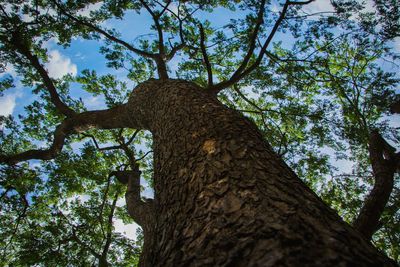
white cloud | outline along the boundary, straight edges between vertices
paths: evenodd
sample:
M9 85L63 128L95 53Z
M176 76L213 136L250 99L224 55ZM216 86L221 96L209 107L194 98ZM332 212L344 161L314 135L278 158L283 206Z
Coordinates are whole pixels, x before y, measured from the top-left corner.
M303 9L306 12L312 14L312 13L325 12L330 12L334 11L334 9L330 2L330 0L316 0L311 3L304 6Z
M104 97L102 96L91 96L87 98L82 99L86 107L90 109L103 109L106 107L104 101Z
M96 110L103 109L107 109L106 102L105 104L105 99L103 95L97 95L99 96L94 96L84 97L82 100L86 108L87 108L90 110Z
M13 112L16 105L16 95L12 94L8 95L6 95L2 97L0 97L0 115L5 116L11 115Z
M6 66L4 72L0 73L0 77L7 75L7 74L12 76L13 78L17 77L17 74L15 69L13 65L9 64L6 64Z
M96 11L100 9L103 3L102 1L92 4L90 4L85 8L79 11L78 13L79 15L88 17L89 16L91 11Z
M277 13L281 11L282 9L282 8L279 4L278 2L274 1L272 1L271 7L271 11L275 13Z
M136 239L136 232L139 227L140 226L135 223L131 224L124 224L122 220L118 219L114 221L114 223L115 231L120 233L130 239Z
M32 16L26 14L22 14L21 19L23 20L21 21L27 22L28 22L28 23L33 21L34 19L34 17L30 17Z
M330 0L316 0L311 3L303 6L303 11L304 11L311 14L312 13L325 12L332 12L334 11L334 7L332 5ZM363 11L366 12L374 12L375 8L372 0L367 0L363 3L365 4Z
M174 3L170 3L169 8L170 11L175 14L178 14L178 5Z
M363 11L366 12L374 12L374 14L376 10L374 2L370 0L368 0L364 2L365 4Z
M0 115L3 116L7 116L12 114L16 106L16 99L20 97L22 97L22 93L18 90L19 91L15 91L12 93L5 94L4 96L0 97Z
M61 54L60 53L59 51L55 50L51 50L49 53L49 61L46 65L49 75L53 78L59 79L60 78L69 73L73 75L74 77L77 73L77 66L71 62L71 59Z

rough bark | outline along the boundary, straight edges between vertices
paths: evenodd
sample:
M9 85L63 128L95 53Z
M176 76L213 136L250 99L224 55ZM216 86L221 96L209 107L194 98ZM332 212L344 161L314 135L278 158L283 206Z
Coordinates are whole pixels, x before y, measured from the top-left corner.
M127 206L128 214L142 227L144 236L144 243L142 248L142 252L140 257L139 266L151 266L152 254L152 250L154 242L155 218L154 208L154 204L152 199L142 199L140 195L141 188L140 187L140 172L137 165L133 165L134 170L124 171L115 171L110 174L116 176L119 181L124 184L127 184L127 190L125 196Z
M356 229L368 240L372 239L372 235L380 228L380 218L388 201L394 185L394 176L398 162L398 158L394 148L389 145L377 131L372 131L369 140L369 156L373 171L375 183L371 191L366 198L357 218L356 219L353 224Z
M127 109L141 128L152 130L154 147L155 221L150 228L155 237L148 261L142 266L396 266L393 262L380 253L356 231L320 200L273 151L265 141L255 125L240 114L223 106L213 95L192 83L179 80L150 80L135 88L127 105Z
M151 266L152 254L152 250L154 242L154 231L155 227L154 208L154 204L152 199L142 200L140 196L140 175L131 178L128 182L128 189L126 195L126 201L129 215L141 226L143 231L144 237L144 241L142 249L142 253L140 259L139 266Z

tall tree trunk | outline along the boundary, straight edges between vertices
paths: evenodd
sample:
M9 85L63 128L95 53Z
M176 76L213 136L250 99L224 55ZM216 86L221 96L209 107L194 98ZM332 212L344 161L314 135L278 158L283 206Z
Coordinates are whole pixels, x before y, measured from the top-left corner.
M152 226L154 235L151 249L144 253L151 253L151 259L147 266L396 266L390 260L381 254L358 233L320 200L272 150L253 123L237 112L226 107L205 90L190 82L178 80L151 80L138 86L133 92L127 106L129 111L135 118L135 124L150 130L153 135L154 148L155 222Z

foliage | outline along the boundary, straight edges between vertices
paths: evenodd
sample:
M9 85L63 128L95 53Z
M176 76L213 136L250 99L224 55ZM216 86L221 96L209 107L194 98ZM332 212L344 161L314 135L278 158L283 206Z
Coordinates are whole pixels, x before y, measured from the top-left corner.
M55 107L54 100L38 70L22 52L28 48L43 65L49 61L49 42L68 50L79 42L95 42L104 60L98 69L84 69L76 76L68 75L60 79L51 79L61 100L78 113L89 109L80 95L73 95L79 89L83 96L100 97L108 109L126 103L132 87L148 79L157 77L157 63L145 56L163 52L169 75L189 80L204 86L222 83L235 75L235 70L242 67L243 58L249 57L244 68L254 65L262 54L263 59L253 71L229 86L231 90L221 91L218 98L228 106L238 110L253 120L275 150L297 173L309 185L350 224L356 217L366 195L374 183L368 153L368 133L377 128L385 138L397 145L400 140L397 128L392 125L389 116L390 105L396 98L399 77L386 66L396 67L397 54L391 50L390 41L399 36L399 5L397 1L376 1L373 10L365 10L363 2L332 0L333 11L320 14L307 14L301 4L290 7L275 36L279 41L270 44L264 55L261 43L269 38L284 2L264 1L72 1L44 1L2 0L0 18L0 72L11 66L16 70L16 78L6 74L0 77L0 95L19 84L32 90L33 98L19 117L1 117L0 154L12 154L52 144L54 128L63 121L64 115ZM74 134L68 138L62 153L53 161L31 161L12 166L2 165L0 180L0 243L3 266L88 266L98 263L104 252L107 261L115 266L136 266L140 252L141 235L134 241L115 231L115 220L132 223L126 212L123 197L125 188L109 175L112 171L129 169L129 160L121 145L127 143L138 159L146 184L152 185L151 135L145 132L135 133L132 129L110 130L91 130L81 134ZM382 217L382 226L373 238L373 242L395 260L400 261L400 239L399 184L397 176L392 196ZM123 42L126 33L107 27L133 17L132 28L140 20L155 20L145 34ZM353 165L349 170L342 170L330 157ZM222 14L230 19L226 21L212 18ZM259 19L261 6L266 15ZM258 24L259 31L256 39L253 35ZM149 15L144 4L155 13ZM253 41L256 49L248 53ZM160 37L159 28L165 34ZM214 80L210 81L210 71Z

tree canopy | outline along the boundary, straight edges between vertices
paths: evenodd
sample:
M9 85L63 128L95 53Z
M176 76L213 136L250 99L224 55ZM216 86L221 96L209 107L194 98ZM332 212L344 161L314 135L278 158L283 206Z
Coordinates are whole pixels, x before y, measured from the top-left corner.
M1 261L4 266L108 266L134 266L138 264L144 234L138 228L136 240L132 240L117 230L116 224L133 224L123 199L126 186L121 181L120 172L139 168L142 174L142 197L151 199L153 165L151 133L118 126L113 121L104 123L93 109L107 109L110 114L127 102L133 87L149 79L177 78L192 81L207 90L230 108L238 110L255 122L272 147L299 176L308 185L346 221L351 224L394 260L400 263L400 186L397 172L400 166L397 150L400 139L398 128L399 78L400 3L394 0L350 1L337 0L325 1L156 1L132 0L115 1L1 0L0 5L0 93L4 98L12 92L23 94L23 99L17 99L19 113L1 115L0 150L0 226ZM59 77L51 73L51 63L59 53L73 53L80 50L87 52L88 59L79 70ZM382 178L377 170L385 170L388 175ZM89 116L95 123L85 123ZM95 106L90 101L102 102Z

